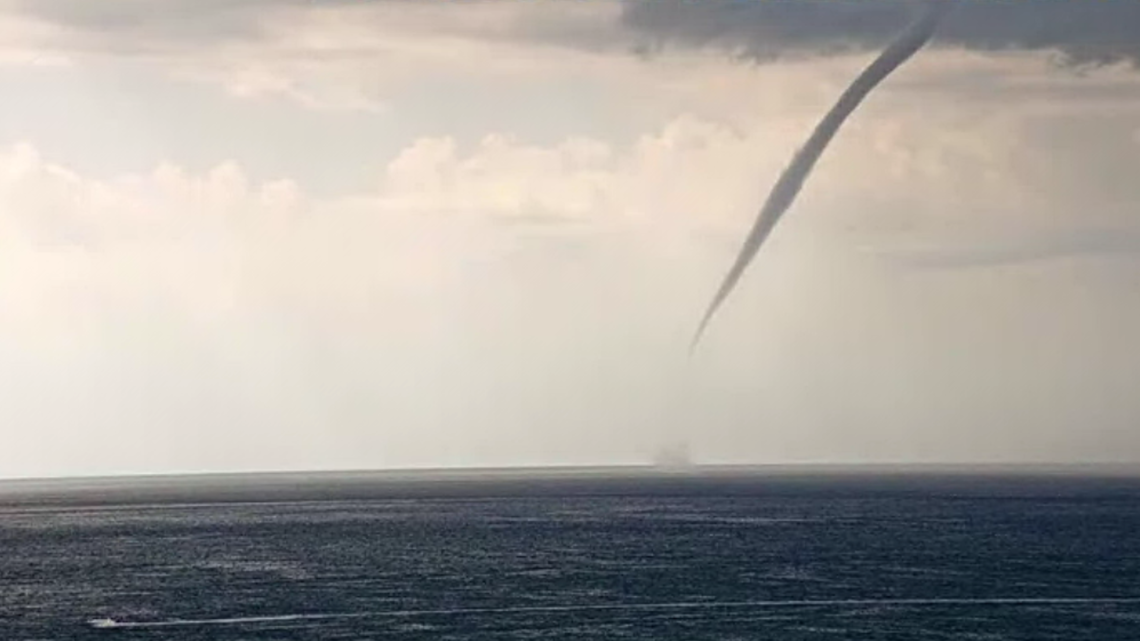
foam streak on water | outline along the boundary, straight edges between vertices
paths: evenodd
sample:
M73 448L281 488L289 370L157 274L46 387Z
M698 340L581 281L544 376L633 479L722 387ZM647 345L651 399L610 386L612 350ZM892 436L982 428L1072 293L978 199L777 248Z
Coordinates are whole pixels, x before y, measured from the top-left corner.
M1022 606L1096 604L1140 604L1140 597L1104 598L999 598L977 599L856 599L800 600L722 602L696 602L551 606L425 610L409 610L343 613L294 614L269 616L232 617L215 619L121 622L105 619L93 620L93 628L150 628L184 626L229 625L284 622L308 620L347 619L371 617L428 617L433 616L593 612L612 611L758 608L879 606L902 607L945 606Z

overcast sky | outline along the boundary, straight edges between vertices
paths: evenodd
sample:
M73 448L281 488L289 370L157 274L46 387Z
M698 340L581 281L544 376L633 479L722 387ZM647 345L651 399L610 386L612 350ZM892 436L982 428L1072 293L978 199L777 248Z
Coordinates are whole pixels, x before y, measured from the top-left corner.
M686 363L687 341L773 181L820 116L914 8L903 0L745 2L485 0L464 2L257 0L0 0L0 477L199 471L639 463L674 442L687 441L699 463L1140 461L1140 137L1139 4L1132 0L966 3L935 42L880 87L844 128L710 330L694 362Z

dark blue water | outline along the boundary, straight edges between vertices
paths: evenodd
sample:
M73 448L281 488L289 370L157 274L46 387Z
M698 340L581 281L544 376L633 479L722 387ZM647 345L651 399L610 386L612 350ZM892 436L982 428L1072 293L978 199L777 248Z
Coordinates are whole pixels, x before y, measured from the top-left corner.
M761 639L1140 639L1140 480L1125 478L892 474L781 475L737 473L697 477L597 475L587 477L395 479L384 477L265 477L7 486L0 496L0 639ZM116 625L98 629L87 622L110 617Z

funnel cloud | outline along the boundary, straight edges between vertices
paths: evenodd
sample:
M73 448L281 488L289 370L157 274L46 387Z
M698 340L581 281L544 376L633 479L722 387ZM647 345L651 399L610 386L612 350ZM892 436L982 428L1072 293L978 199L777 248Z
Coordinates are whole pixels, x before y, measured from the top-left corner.
M940 21L958 0L934 0L920 17L908 27L858 76L824 117L773 187L739 253L708 307L694 336L690 350L695 349L714 315L734 288L745 270L782 216L792 204L822 153L847 118L879 83L912 56L928 42Z

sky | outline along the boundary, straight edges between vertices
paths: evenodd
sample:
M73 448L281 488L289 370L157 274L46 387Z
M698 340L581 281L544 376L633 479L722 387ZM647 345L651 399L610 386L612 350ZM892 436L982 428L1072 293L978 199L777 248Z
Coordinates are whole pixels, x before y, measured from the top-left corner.
M780 171L848 82L914 13L910 1L558 0L101 0L0 1L0 478L186 472L643 463L680 442L702 463L1140 462L1140 210L1140 46L1140 4L1128 0L965 1L932 44L876 90L845 126L689 361L686 350L697 321Z

